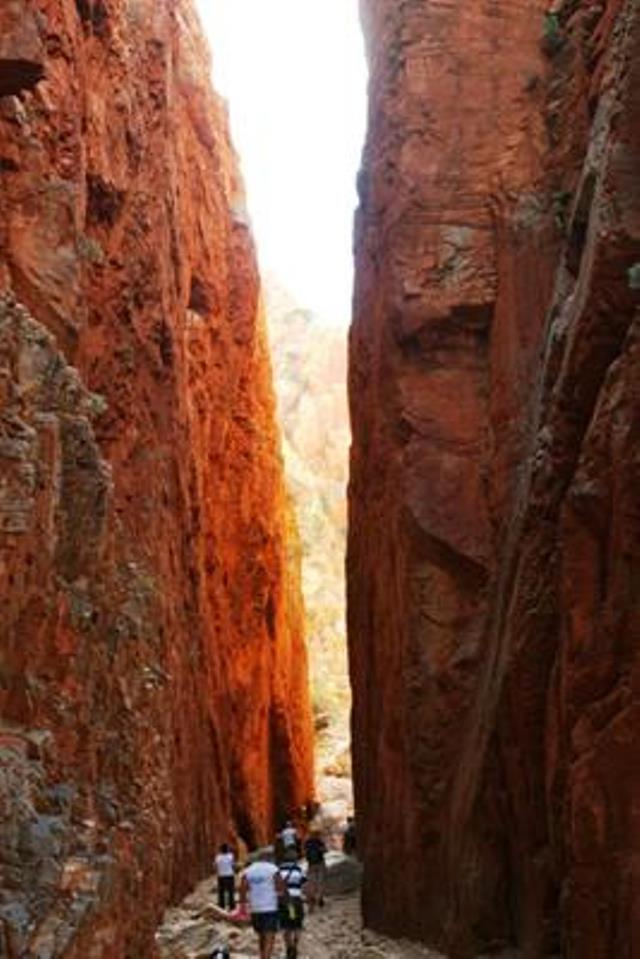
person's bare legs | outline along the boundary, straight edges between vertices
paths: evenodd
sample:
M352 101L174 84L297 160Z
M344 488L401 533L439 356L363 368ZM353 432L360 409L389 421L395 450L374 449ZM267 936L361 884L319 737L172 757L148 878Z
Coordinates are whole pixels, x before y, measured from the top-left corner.
M309 867L307 877L307 883L305 887L305 894L307 909L310 915L313 913L315 906L315 886L312 869L313 868Z
M309 911L313 912L316 907L322 907L324 904L324 892L325 870L324 864L315 864L309 869L307 891L307 899L309 906Z
M271 959L275 943L276 934L273 932L267 932L265 933L261 933L259 938L260 952L260 959Z
M318 872L316 891L316 897L317 903L320 907L324 907L324 888L326 872L326 868L324 862Z
M296 956L299 943L300 931L296 930L287 930L284 935L286 949L288 958L292 949L294 954Z

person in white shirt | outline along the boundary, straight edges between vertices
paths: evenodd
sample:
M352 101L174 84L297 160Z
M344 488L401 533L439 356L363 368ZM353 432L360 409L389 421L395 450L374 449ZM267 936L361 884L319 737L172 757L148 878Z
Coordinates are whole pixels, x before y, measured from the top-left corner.
M232 911L235 907L235 857L228 844L224 842L220 847L219 851L215 858L215 864L217 879L218 904L221 909L227 908Z
M297 831L291 821L287 821L284 827L281 831L280 836L282 843L283 849L285 853L290 849L297 849L298 837Z
M263 853L257 861L247 868L242 877L240 887L240 898L242 906L246 905L248 899L252 925L259 937L260 959L271 959L275 943L276 934L279 928L278 898L285 894L286 887L279 873L278 867L270 862L268 853Z

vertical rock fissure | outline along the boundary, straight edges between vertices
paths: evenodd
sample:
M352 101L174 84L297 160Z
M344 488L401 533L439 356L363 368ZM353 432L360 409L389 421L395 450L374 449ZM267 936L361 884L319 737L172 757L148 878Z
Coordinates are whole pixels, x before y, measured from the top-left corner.
M279 418L283 436L283 457L286 476L298 527L309 656L309 675L316 736L316 790L318 801L325 801L325 816L343 821L352 805L349 722L350 703L346 648L344 558L346 535L346 488L348 465L349 428L346 395L346 331L337 324L333 325L309 308L304 308L274 275L266 275L265 296Z

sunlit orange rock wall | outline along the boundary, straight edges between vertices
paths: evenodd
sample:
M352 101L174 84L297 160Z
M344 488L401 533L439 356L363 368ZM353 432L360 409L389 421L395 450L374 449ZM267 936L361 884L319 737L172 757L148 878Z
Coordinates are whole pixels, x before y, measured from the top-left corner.
M222 102L210 91L208 58L190 0L8 0L0 8L0 838L0 941L11 957L24 954L114 959L152 955L152 931L162 908L208 870L214 844L237 834L252 843L267 838L275 818L311 797L312 739L295 539L283 485L253 248Z
M356 223L356 306L351 334L350 389L353 429L348 576L356 804L365 869L364 917L371 926L427 939L457 956L474 956L483 949L515 944L527 958L561 955L581 959L640 956L639 682L640 612L639 390L640 202L640 6L635 2L465 2L363 0L361 7L371 66L369 129L359 186L361 201Z

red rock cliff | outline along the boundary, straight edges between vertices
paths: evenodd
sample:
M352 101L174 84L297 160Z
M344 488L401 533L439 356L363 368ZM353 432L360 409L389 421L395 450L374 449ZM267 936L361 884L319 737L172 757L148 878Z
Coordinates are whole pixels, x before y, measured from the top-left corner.
M0 594L2 598L0 662L0 940L9 954L109 957L151 955L153 927L163 906L203 874L215 843L235 833L249 842L265 839L276 817L309 799L312 788L312 739L298 571L281 471L253 248L222 102L209 90L207 57L190 0L11 0L0 9L0 444Z
M456 956L475 955L480 948L515 943L528 958L560 954L581 959L638 955L639 772L639 507L640 67L640 7L624 0L508 3L362 0L372 75L369 131L360 181L361 204L356 224L356 308L351 337L350 393L354 433L350 497L349 612L356 801L366 868L364 907L369 924L438 942Z

